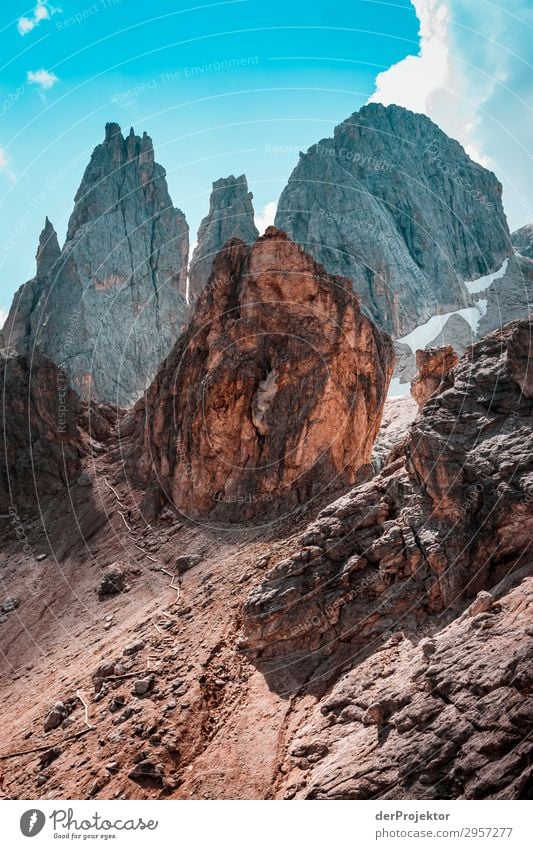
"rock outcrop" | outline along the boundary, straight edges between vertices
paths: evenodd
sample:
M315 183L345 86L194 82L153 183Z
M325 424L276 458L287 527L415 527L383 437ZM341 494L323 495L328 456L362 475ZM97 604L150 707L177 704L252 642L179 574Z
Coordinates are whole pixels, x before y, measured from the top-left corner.
M527 578L511 592L503 587L481 594L469 610L443 630L421 640L404 638L401 628L368 659L343 676L296 732L282 768L283 777L278 794L285 798L310 799L529 799L531 794L532 720L530 689L533 682L531 659L531 618L533 614L533 579Z
M50 359L36 351L31 355L8 356L0 360L0 380L2 387L2 403L0 411L0 427L2 434L2 445L0 465L0 511L4 513L12 506L16 511L29 507L36 508L43 500L60 492L80 472L81 442L77 428L80 406L78 397L69 387L65 376Z
M477 332L478 336L482 336L507 323L529 315L532 309L533 299L533 259L515 255L510 258L505 275L491 284L489 288L482 293L481 297L486 300L486 310L480 320Z
M196 301L200 292L209 279L215 258L233 236L248 244L253 244L259 235L254 221L253 194L249 191L245 174L236 178L232 175L226 178L222 178L213 183L208 214L202 221L198 230L197 245L193 253L189 270L189 298L192 302Z
M395 448L381 473L322 510L316 521L299 538L300 547L270 570L243 608L244 634L241 646L270 678L272 686L287 692L309 681L319 686L337 676L342 663L362 661L391 631L415 632L436 613L443 617L456 615L467 598L499 580L528 560L533 523L533 383L530 350L532 325L528 320L511 324L476 343L444 380L441 391L425 403L403 443Z
M476 278L498 268L511 250L509 233L501 201L501 185L493 174L469 158L459 143L446 136L429 118L394 105L369 104L335 128L334 137L321 140L302 155L281 196L275 222L331 272L350 278L367 312L375 322L399 338L437 312L446 312L468 306L468 295L462 281Z
M426 349L435 348L439 348L445 346L451 346L458 355L462 355L468 346L472 344L475 338L472 328L468 322L459 314L455 313L450 316L447 320L439 334L435 337L426 345Z
M8 316L0 332L0 349L11 349L23 352L31 346L31 318L37 304L46 287L48 278L56 261L60 255L60 249L55 229L46 216L44 227L40 234L38 247L36 255L36 271L35 276L21 286L15 294Z
M443 347L417 350L416 357L417 377L411 382L411 393L419 407L423 407L427 400L435 394L441 387L447 374L457 365L459 359L453 347L449 345Z
M354 482L364 466L368 466L393 366L392 341L363 315L349 281L330 275L283 233L272 227L251 247L232 239L215 261L209 283L200 296L189 327L162 366L147 395L134 411L144 440L136 466L149 484L144 509L154 511L165 496L185 515L238 523L258 516L283 515L325 493Z
M188 228L183 213L173 207L168 192L164 169L154 161L152 141L146 134L139 138L133 131L124 139L117 123L106 124L105 140L94 151L75 199L75 206L69 222L67 238L60 257L48 271L46 282L30 312L29 348L36 345L66 371L72 385L82 397L129 406L140 396L183 329L187 312L186 303L178 290L184 286L188 253Z
M514 248L523 256L533 259L533 224L528 224L511 233L511 242Z

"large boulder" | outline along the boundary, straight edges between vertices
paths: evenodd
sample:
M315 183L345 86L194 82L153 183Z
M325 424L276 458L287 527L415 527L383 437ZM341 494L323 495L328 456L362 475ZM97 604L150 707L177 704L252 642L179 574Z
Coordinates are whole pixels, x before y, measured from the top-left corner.
M362 468L369 465L394 360L391 340L362 313L349 281L329 275L314 260L276 228L271 228L251 247L234 239L216 259L208 286L201 292L191 324L159 371L145 399L137 406L138 432L142 426L142 447L136 468L147 484L145 503L153 512L167 497L185 515L238 522L269 514L281 515L325 493L354 482Z

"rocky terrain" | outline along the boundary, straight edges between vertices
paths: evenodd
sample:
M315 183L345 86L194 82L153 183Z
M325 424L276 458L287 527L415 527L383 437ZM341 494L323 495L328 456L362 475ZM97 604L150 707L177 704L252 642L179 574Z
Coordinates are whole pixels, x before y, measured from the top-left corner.
M389 430L399 412L385 420L391 447L380 473L342 494L319 513L312 502L278 523L259 528L256 521L215 529L209 521L192 522L168 504L148 523L139 509L145 490L133 488L125 468L136 433L128 411L114 422L103 407L83 405L71 396L68 416L74 463L52 492L42 494L39 513L29 503L4 516L0 571L4 596L1 618L4 744L0 752L0 789L7 798L531 798L531 533L533 378L530 365L531 323L521 320L483 339L446 375L399 442ZM48 415L55 402L54 365L35 378L32 434L58 442ZM260 241L260 250L293 251L294 246L274 231ZM14 504L32 481L32 469L22 467L11 493ZM235 256L250 256L247 246L235 243ZM46 462L62 464L58 451ZM207 290L198 304L211 302ZM12 360L21 371L25 359Z
M304 247L330 272L350 278L371 318L397 338L405 334L437 312L445 313L470 304L463 282L497 269L512 250L509 233L501 202L501 186L493 174L468 158L460 144L446 136L431 120L400 107L368 104L335 128L334 137L321 140L302 155L280 198L275 224Z
M48 223L42 235L36 278L17 293L6 328L9 343L21 351L31 351L36 346L66 371L71 384L82 397L127 406L135 402L150 382L161 360L169 351L183 329L187 314L186 302L179 292L185 285L188 257L188 227L183 213L173 207L167 188L164 169L155 162L152 141L145 133L141 138L132 131L124 138L117 123L106 124L105 140L94 151L77 193L63 249L57 257L57 240Z
M208 517L237 523L261 515L282 515L329 492L355 482L357 474L369 463L393 366L392 342L364 316L347 280L331 276L282 232L272 227L250 247L238 240L230 241L216 259L208 285L201 294L191 324L161 368L145 399L133 411L138 423L135 450L138 457L135 477L148 492L142 505L150 519L166 499L190 518Z
M523 256L533 259L533 224L528 224L511 233L511 242L514 248Z
M299 537L299 547L269 571L264 581L253 591L244 608L244 637L241 646L268 677L272 686L284 691L329 683L347 661L362 657L393 629L417 633L435 613L453 615L475 592L489 588L509 572L528 562L533 519L533 507L529 494L533 478L532 375L530 356L531 323L527 320L512 324L477 343L455 368L445 373L436 395L427 390L427 397L405 440L393 450L381 472L320 512L316 521Z
M215 258L231 238L235 237L248 244L252 244L259 235L254 221L253 196L249 191L245 174L236 178L232 175L226 178L222 178L213 183L208 214L202 221L198 233L197 244L193 253L189 269L189 279L188 292L190 301L195 302L209 278Z
M48 219L40 238L35 277L19 290L0 339L2 458L0 465L0 694L3 703L0 795L18 799L533 799L531 662L533 651L533 376L529 303L532 259L514 254L496 278L462 284L499 266L510 250L497 181L427 120L397 107L367 106L303 156L284 194L281 210L294 240L274 226L258 239L245 177L217 181L190 270L191 312L184 301L188 240L185 218L171 205L162 168L155 163L151 142L109 123L82 181L63 250ZM416 353L401 335L435 313L464 309L437 326ZM386 398L397 354L396 374L412 382L412 397ZM465 339L471 309L479 321L463 353L446 335ZM332 272L331 262L341 256L345 275Z

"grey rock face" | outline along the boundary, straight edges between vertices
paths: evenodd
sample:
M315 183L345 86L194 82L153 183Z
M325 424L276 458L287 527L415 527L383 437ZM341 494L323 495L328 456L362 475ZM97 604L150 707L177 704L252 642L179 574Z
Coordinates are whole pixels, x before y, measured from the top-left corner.
M94 150L77 194L61 256L50 267L51 255L43 251L39 261L47 270L46 282L30 312L30 340L65 370L71 384L82 397L128 406L140 396L153 377L158 366L180 334L186 320L187 306L179 291L185 284L188 253L188 227L183 213L172 206L163 168L155 162L151 139L145 133L141 138L132 132L124 139L117 124L107 124L104 142Z
M480 321L477 333L479 338L513 320L528 316L531 312L533 301L533 260L515 255L510 258L505 275L500 279L493 282L489 288L482 293L481 297L487 300L487 309Z
M508 228L501 202L501 185L493 174L471 160L459 143L446 136L430 119L397 106L367 105L336 128L334 137L321 140L302 155L281 196L275 223L323 264L328 271L351 278L367 312L382 327L397 337L405 334L437 312L448 312L468 305L468 294L461 281L478 277L498 268L511 250Z
M513 246L522 256L532 258L533 260L533 224L528 224L511 233L511 242Z
M36 255L36 275L21 286L15 294L7 319L0 333L0 348L14 348L23 352L27 347L31 334L31 315L46 285L46 281L54 264L60 255L60 249L55 229L46 216L44 227L40 234L38 247Z
M252 244L258 238L258 231L254 222L253 195L249 191L245 174L236 178L232 175L214 182L210 198L210 207L208 215L202 220L198 232L198 243L194 251L189 271L189 299L195 301L210 275L215 257L232 237L237 237L247 244Z
M470 325L461 315L454 314L449 317L444 326L438 335L426 345L426 349L435 348L451 345L458 355L462 355L468 346L473 344L475 338Z

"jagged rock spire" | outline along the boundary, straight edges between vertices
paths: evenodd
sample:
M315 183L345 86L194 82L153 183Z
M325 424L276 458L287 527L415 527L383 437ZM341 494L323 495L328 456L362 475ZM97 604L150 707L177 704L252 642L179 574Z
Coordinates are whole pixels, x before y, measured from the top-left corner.
M249 191L246 176L243 174L237 177L233 175L215 181L212 186L209 213L202 221L199 228L197 245L194 251L189 271L189 299L194 302L210 275L214 259L217 254L232 237L236 237L250 245L258 238L258 231L254 221L253 194Z

